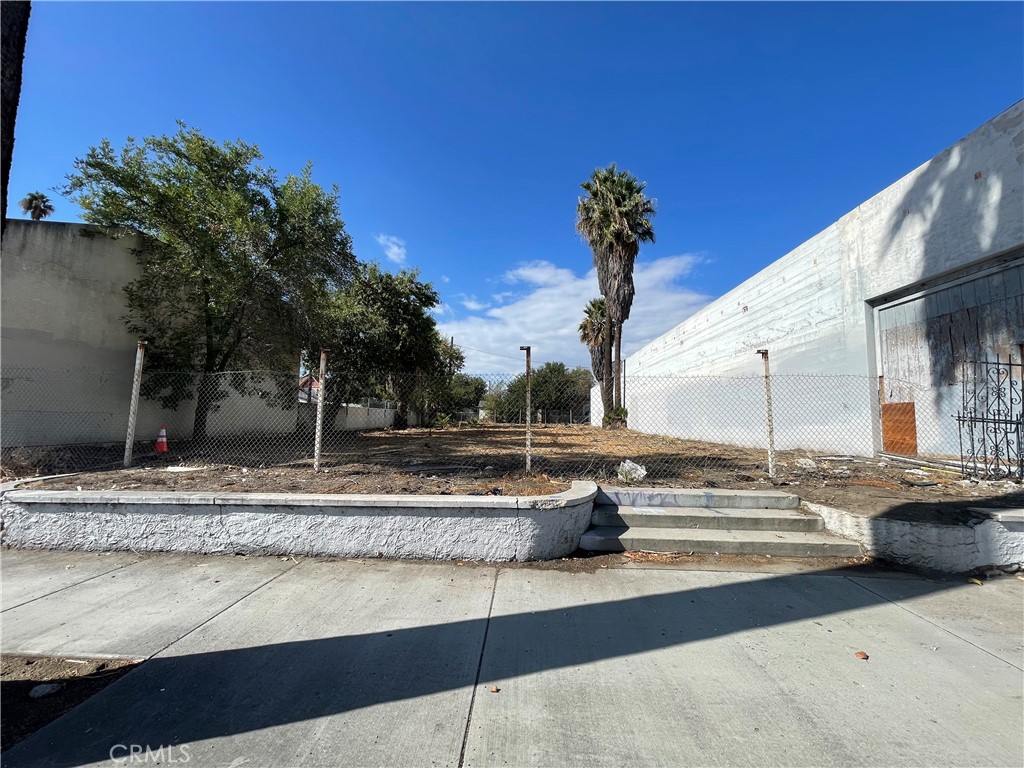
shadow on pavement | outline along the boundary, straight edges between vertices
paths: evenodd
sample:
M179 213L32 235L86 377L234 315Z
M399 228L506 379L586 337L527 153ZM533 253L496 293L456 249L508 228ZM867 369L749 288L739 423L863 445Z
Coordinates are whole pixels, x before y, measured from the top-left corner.
M111 747L116 744L158 748L229 736L475 685L481 661L488 677L479 682L509 681L519 676L693 643L758 628L773 627L887 603L887 599L847 579L822 578L862 574L864 569L854 568L752 578L712 586L569 607L417 627L151 659L64 718L4 755L6 766L48 765L65 767L109 761ZM962 586L962 580L920 580L921 595ZM500 656L480 654L485 630L488 638L517 651Z

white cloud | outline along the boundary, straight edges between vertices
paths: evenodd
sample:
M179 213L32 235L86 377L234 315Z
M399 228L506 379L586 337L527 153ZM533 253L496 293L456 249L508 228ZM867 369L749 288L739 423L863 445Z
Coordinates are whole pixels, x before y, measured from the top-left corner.
M383 249L388 260L396 264L402 264L405 262L407 253L405 241L398 237L391 235L379 234L375 239Z
M462 300L461 302L464 307L472 312L478 312L487 308L489 305L477 300L476 296L467 296L463 294L460 295Z
M450 317L454 317L455 313L453 308L449 305L444 303L440 303L432 308L430 311L435 317L439 318Z
M519 371L523 366L514 359L520 355L519 346L529 344L537 365L547 361L561 361L569 365L589 365L589 354L578 338L577 329L588 300L599 295L594 269L582 276L546 261L534 261L521 264L502 275L502 281L516 286L520 293L506 296L507 303L490 308L484 315L457 319L439 319L439 330L444 337L454 336L456 343L467 347L465 371L477 373ZM624 326L623 353L629 354L676 326L712 299L680 283L700 260L698 256L685 254L647 261L638 260L634 272L636 295L630 318Z
M516 293L512 291L506 291L498 293L492 295L492 299L494 303L499 304L503 304L516 296Z
M450 282L450 278L446 275L442 275L440 279L444 283L448 283Z

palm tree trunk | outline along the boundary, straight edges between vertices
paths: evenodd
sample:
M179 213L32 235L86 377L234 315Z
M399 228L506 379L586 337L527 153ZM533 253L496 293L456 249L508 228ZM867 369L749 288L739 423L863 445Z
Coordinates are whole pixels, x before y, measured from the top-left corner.
M0 133L0 166L2 170L2 203L0 207L0 236L5 228L9 177L15 138L14 133L16 116L20 98L24 54L31 7L29 2L10 1L3 3L3 12L0 16L2 45L2 84L0 88L0 111L2 118Z
M619 409L623 408L622 395L621 358L621 331L622 325L621 322L615 325L615 350L614 373L614 408Z
M604 357L604 365L602 385L602 402L606 419L614 408L612 373L612 326L610 317L606 317L603 349Z

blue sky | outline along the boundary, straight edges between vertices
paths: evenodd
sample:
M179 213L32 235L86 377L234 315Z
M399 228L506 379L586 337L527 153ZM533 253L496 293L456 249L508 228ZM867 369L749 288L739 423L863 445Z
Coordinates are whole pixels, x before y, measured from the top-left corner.
M467 369L483 372L519 368L519 344L533 344L535 359L584 363L588 356L574 336L583 305L596 291L590 252L573 231L578 186L594 168L614 161L643 179L658 202L657 244L643 248L636 271L637 300L624 337L627 352L661 334L1024 96L1024 5L1018 3L708 4L39 3L33 5L10 188L11 217L25 192L59 185L74 159L105 136L119 146L125 137L172 132L179 117L217 139L240 138L260 146L268 164L284 174L312 161L317 182L340 185L342 213L361 259L418 267L441 293L440 328L467 349ZM78 209L52 192L56 220L77 221Z

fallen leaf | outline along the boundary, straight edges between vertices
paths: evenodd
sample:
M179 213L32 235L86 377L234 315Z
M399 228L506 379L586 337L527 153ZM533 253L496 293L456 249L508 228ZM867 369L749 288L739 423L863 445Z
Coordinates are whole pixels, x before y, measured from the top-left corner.
M859 651L854 654L857 659L864 660L869 660L869 655L863 651Z
M496 685L492 685L490 688L490 692L493 693L498 693L501 689Z
M976 578L968 578L968 582L971 583L981 586L984 586L984 582Z

